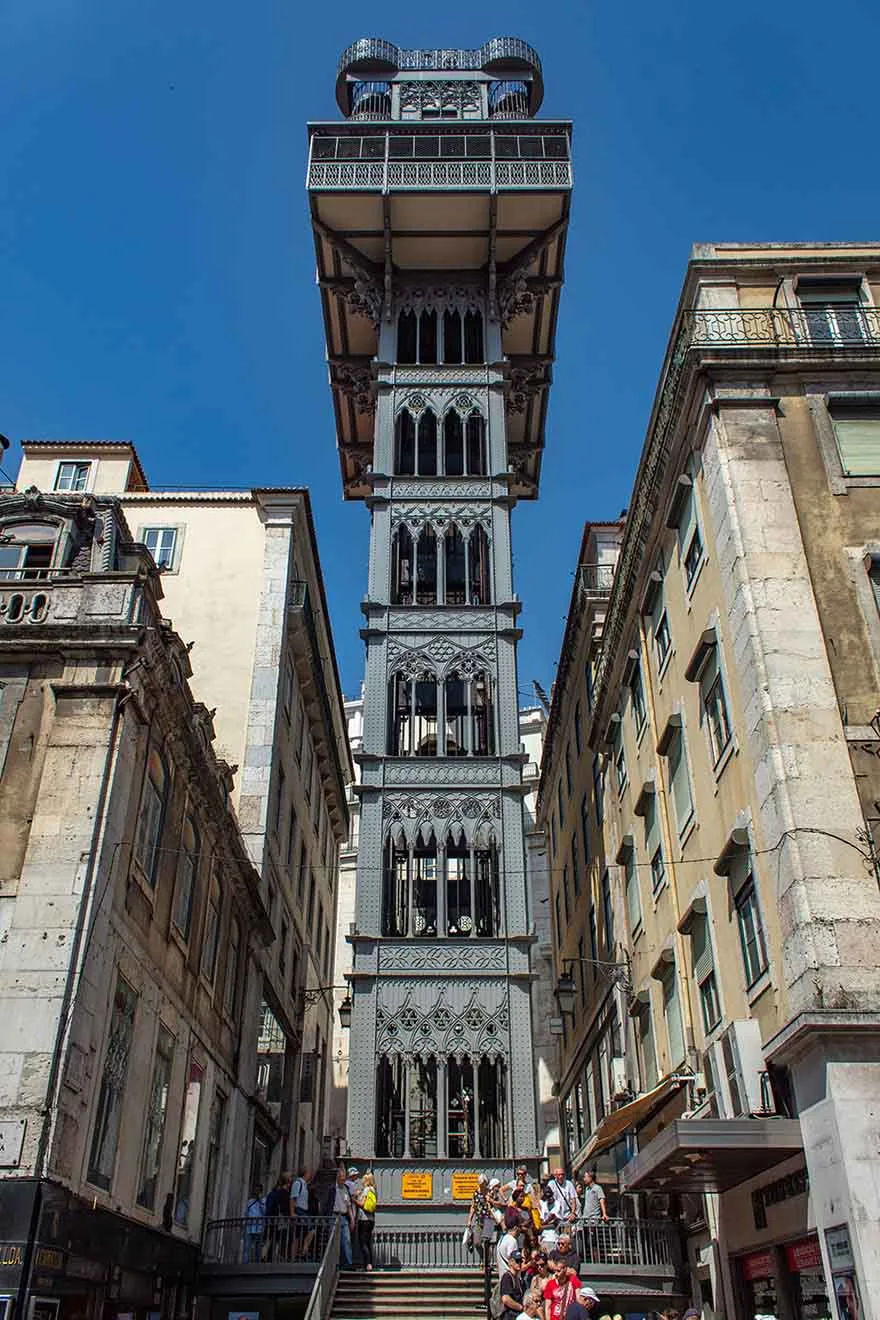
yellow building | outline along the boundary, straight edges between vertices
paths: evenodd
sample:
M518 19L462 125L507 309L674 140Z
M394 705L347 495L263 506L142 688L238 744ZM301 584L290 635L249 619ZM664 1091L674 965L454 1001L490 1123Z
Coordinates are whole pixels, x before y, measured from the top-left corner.
M880 1282L880 1217L875 1109L880 1073L880 903L877 854L880 789L880 311L880 246L710 245L696 248L689 266L638 470L602 632L590 733L571 785L595 784L592 806L604 805L603 847L589 883L597 928L578 922L559 943L560 1002L570 1009L573 972L623 988L628 1015L599 1065L614 1111L597 1120L589 1073L580 1071L581 1037L596 1018L589 993L567 1025L560 1095L572 1159L610 1175L624 1211L676 1215L685 1230L694 1301L738 1317L830 1315L836 1293L842 1318L872 1311ZM562 666L553 705L560 729L574 729L581 695L576 665ZM542 800L555 793L570 817L564 739L555 739L543 771ZM589 948L571 947L579 929L589 931Z

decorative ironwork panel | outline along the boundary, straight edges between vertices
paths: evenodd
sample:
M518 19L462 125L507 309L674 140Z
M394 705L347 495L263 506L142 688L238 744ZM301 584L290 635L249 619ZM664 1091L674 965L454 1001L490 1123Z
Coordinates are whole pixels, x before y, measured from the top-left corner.
M415 845L420 833L425 840L431 837L444 838L453 827L462 833L470 846L486 846L492 837L501 838L501 802L499 797L476 788L471 794L417 791L408 793L390 792L383 799L383 834L403 837L410 845Z
M475 985L458 985L454 982L420 982L385 980L380 985L376 1015L376 1055L396 1055L406 1059L454 1056L461 1058L478 1058L482 1056L505 1059L509 1057L509 1018L506 981L500 978L482 979Z
M380 970L384 973L403 973L416 972L457 974L475 972L490 972L505 973L507 966L507 955L504 945L500 943L445 942L427 945L409 940L398 944L383 944L380 948Z
M451 761L436 759L409 758L400 761L388 760L385 764L385 784L389 787L416 787L420 786L457 788L463 785L497 790L500 785L498 762L495 758L488 758L477 761L467 761L462 758L455 758Z

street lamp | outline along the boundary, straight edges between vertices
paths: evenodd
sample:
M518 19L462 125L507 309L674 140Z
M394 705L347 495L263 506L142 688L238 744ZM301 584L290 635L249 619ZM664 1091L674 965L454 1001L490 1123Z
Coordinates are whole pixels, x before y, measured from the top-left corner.
M305 1009L312 1007L325 993L345 988L346 994L339 1006L339 1016L340 1024L343 1029L350 1029L353 1008L349 983L344 986L338 985L331 985L306 988L302 989L303 1005Z
M564 967L555 990L555 994L561 1015L574 1015L576 992L575 983L570 971Z
M350 1029L352 1017L352 1010L353 1008L350 990L347 989L346 994L339 1006L338 1014L341 1027L345 1030Z
M632 986L629 961L617 962L583 958L563 959L561 974L554 992L562 1015L574 1016L577 991L573 975L573 967L575 963L591 966L604 975L612 986L618 986L628 994L632 993Z

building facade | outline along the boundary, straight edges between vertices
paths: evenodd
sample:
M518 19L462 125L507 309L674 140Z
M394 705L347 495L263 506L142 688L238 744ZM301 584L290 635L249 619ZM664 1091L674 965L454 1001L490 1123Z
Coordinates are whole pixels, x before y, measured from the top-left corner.
M877 859L880 660L877 575L880 502L880 326L876 309L880 248L833 245L700 246L691 259L636 480L595 671L590 755L600 753L605 772L603 844L612 882L611 908L625 948L628 1018L624 1074L636 1098L596 1124L579 1147L578 1077L565 1096L580 1160L605 1162L625 1200L674 1211L685 1233L693 1301L742 1318L875 1314L880 1249L875 1096L880 1074L880 902Z
M528 916L516 667L518 605L511 576L510 513L517 500L537 493L571 181L569 124L534 121L542 93L539 57L521 41L500 38L475 51L406 51L376 39L355 43L341 58L336 94L345 121L310 125L308 183L345 495L367 501L371 512L369 575L364 603L366 655L357 886L354 922L348 1140L353 1157L373 1160L384 1205L411 1208L469 1194L468 1172L538 1155L530 984L534 938Z
M95 1319L118 1311L174 1316L188 1312L199 1244L208 1218L239 1212L238 1191L248 1179L247 1154L254 1120L253 1083L257 1065L256 1011L271 928L260 884L230 806L232 768L215 754L212 715L193 695L188 648L160 613L161 578L146 548L134 543L117 498L72 488L65 464L46 494L32 486L0 493L0 1002L0 1239L0 1291L15 1303L26 1297L46 1315Z
M25 442L18 486L77 492L87 497L100 491L118 500L135 540L148 548L161 571L164 612L187 643L194 693L212 711L219 752L235 772L229 793L251 861L259 874L275 937L262 962L262 983L254 1008L258 1063L253 1082L257 1103L246 1172L230 1192L230 1214L239 1213L252 1184L270 1185L281 1169L320 1167L326 1146L333 1008L333 933L336 927L337 848L348 832L346 786L352 775L340 689L308 491L296 488L235 491L151 490L133 447L123 443Z

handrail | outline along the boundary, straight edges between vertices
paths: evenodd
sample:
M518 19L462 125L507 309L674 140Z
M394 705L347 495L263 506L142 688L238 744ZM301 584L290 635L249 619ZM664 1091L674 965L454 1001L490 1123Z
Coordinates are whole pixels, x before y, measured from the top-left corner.
M203 1243L203 1259L206 1264L268 1266L283 1264L296 1266L315 1265L322 1259L337 1221L334 1216L249 1216L210 1221L206 1226Z
M308 1306L306 1310L304 1320L327 1320L332 1308L338 1279L341 1232L341 1218L336 1215L328 1243L319 1267Z
M677 1236L671 1225L663 1220L610 1219L603 1222L580 1222L574 1230L574 1241L584 1263L599 1263L618 1266L676 1267L678 1263Z
M468 1251L464 1243L462 1227L445 1229L440 1228L418 1229L388 1227L376 1229L372 1243L376 1268L434 1270L457 1269L474 1269L479 1264Z

